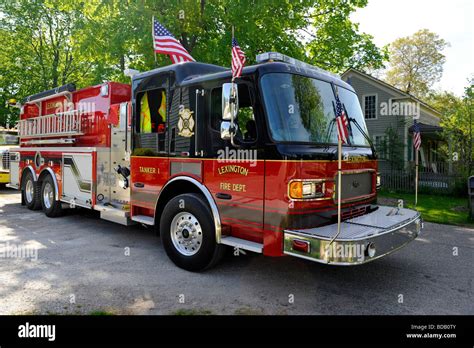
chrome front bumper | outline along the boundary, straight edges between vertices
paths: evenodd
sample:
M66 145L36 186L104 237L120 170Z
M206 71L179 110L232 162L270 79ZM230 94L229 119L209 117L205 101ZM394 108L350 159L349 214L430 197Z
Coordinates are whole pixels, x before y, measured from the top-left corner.
M284 231L284 253L290 255L322 263L337 265L354 265L369 262L389 254L403 247L419 235L423 226L420 214L416 211L383 206L378 206L376 210L368 214L341 222L341 233L331 244L331 241L337 232L337 223L317 228Z

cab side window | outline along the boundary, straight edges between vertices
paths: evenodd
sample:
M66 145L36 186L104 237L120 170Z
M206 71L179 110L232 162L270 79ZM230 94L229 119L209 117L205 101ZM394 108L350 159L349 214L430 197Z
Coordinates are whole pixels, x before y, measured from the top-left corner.
M135 148L147 149L156 153L165 151L165 147L167 127L167 95L165 89L156 89L143 92L137 96L137 109L135 126L136 142Z
M257 131L253 107L249 87L245 84L238 84L239 110L236 121L238 127L237 137L241 140L248 142L254 142L257 138ZM222 87L219 87L212 89L211 94L210 110L211 120L211 128L215 131L220 131L220 127L222 120Z
M138 101L139 111L138 115L139 117L138 122L136 122L137 129L135 130L139 133L164 133L165 131L167 111L166 97L166 93L165 89L155 89L157 90L152 90L142 93Z

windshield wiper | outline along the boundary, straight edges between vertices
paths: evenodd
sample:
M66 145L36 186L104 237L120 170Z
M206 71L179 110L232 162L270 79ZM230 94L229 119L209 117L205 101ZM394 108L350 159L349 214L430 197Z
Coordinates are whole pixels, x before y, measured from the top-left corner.
M334 117L333 119L331 119L330 123L329 123L327 132L325 142L328 143L329 143L329 142L333 127L334 127L335 119ZM333 103L333 108L334 106L334 101Z

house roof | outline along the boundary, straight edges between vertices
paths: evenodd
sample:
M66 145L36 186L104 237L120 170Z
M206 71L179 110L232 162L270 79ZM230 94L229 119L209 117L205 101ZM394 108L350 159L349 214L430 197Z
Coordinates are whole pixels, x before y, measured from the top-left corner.
M438 126L431 125L420 123L418 123L420 131L420 133L437 133L442 131L443 129L442 127ZM409 132L412 133L413 131L413 127L414 127L413 125L408 128Z
M381 80L363 72L354 68L348 68L340 77L344 77L351 72L353 72L371 80L388 88L398 93L403 95L405 97L413 100L419 103L429 110L433 113L435 114L435 116L439 118L441 115L441 113L425 102L412 95Z

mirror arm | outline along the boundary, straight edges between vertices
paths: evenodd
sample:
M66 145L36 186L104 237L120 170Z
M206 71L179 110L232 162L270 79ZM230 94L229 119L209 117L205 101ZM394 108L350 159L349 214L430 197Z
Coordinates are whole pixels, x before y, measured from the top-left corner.
M234 133L235 129L234 116L234 111L236 106L235 102L236 102L235 94L235 90L236 86L234 83L234 80L232 80L233 85L232 88L232 94L230 100L230 104L232 105L231 116L230 136L231 143L234 147L238 148L241 146L234 142Z

